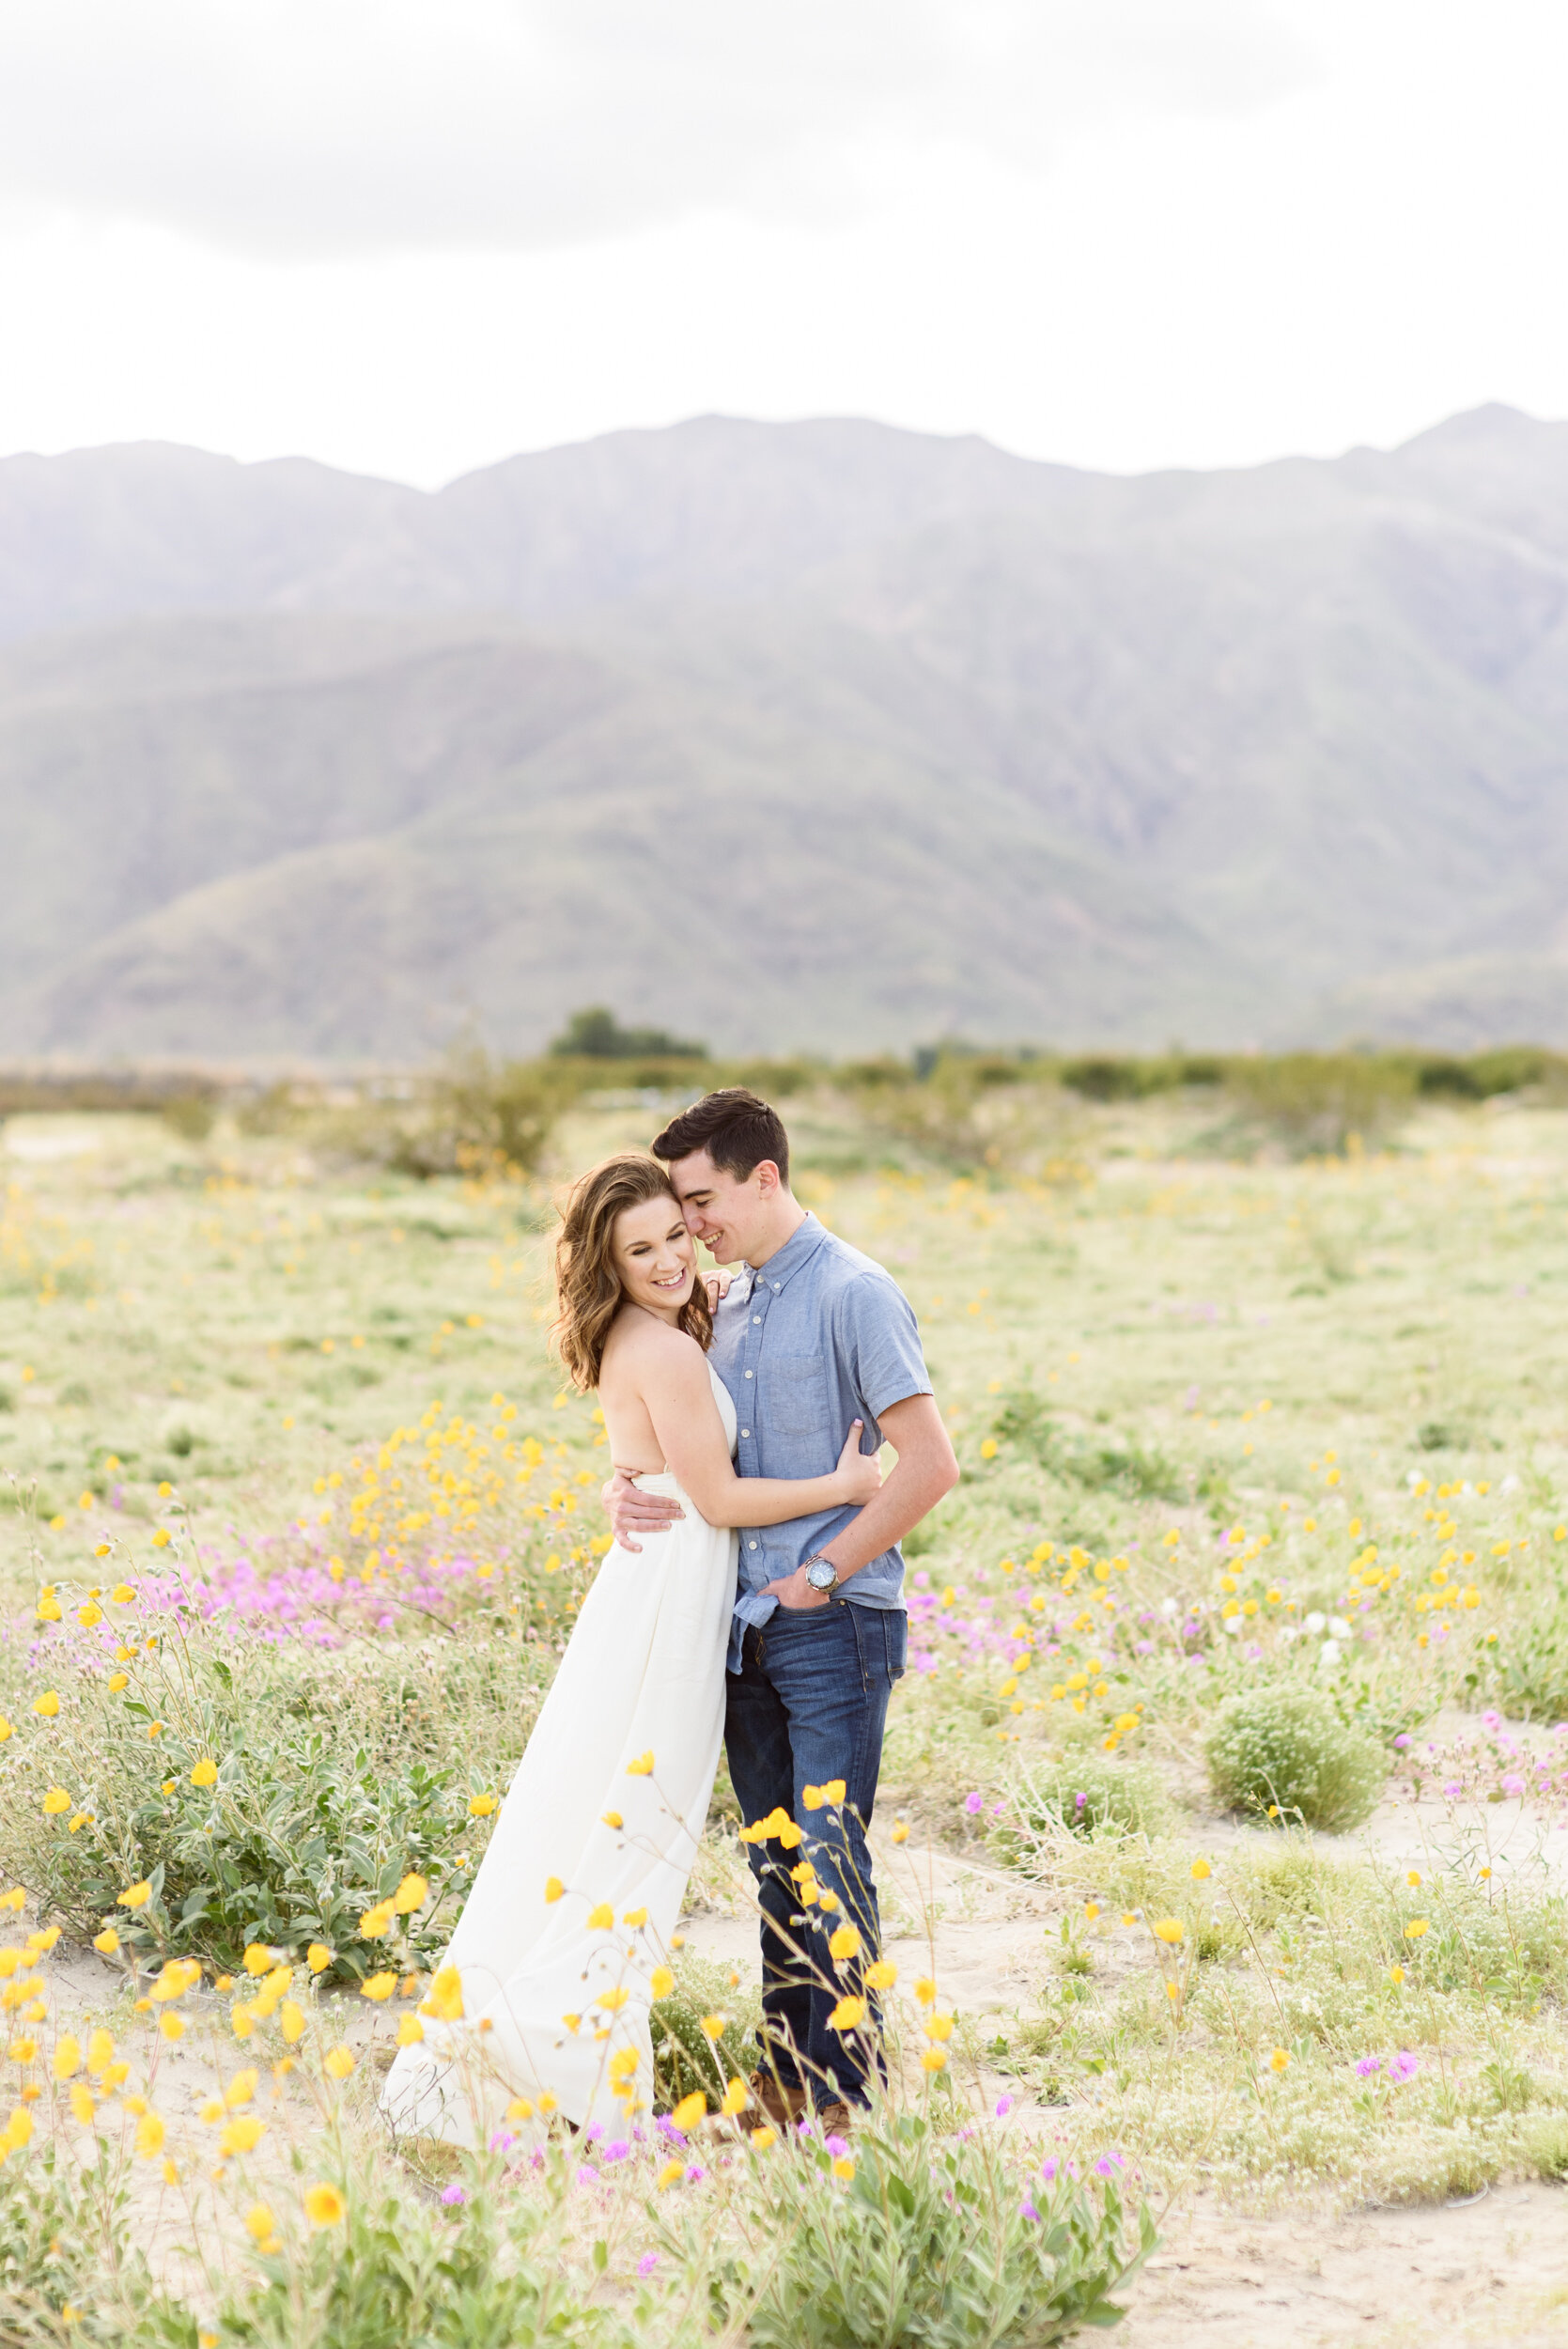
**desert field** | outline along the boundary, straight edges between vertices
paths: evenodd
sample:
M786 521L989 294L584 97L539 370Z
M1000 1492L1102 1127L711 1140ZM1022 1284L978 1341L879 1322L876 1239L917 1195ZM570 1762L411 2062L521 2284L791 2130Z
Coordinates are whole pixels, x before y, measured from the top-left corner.
M908 1545L910 1636L875 1819L893 2075L887 2112L846 2151L738 2138L722 2110L756 2016L755 1930L737 1807L722 1774L656 2033L662 2108L588 2145L530 2115L471 2156L386 2141L374 2103L391 2051L451 1994L434 1969L607 1533L597 1496L607 1458L594 1405L563 1392L546 1348L551 1194L573 1171L661 1122L656 1092L577 1098L529 1178L492 1163L423 1179L358 1162L323 1129L251 1130L225 1112L198 1138L154 1115L17 1114L0 1132L0 1891L14 1887L0 1983L9 2036L0 2273L6 2340L268 2344L525 2341L1048 2342L1121 2302L1129 2344L1203 2342L1546 2343L1567 2323L1568 1391L1568 1112L1527 1100L1423 1105L1316 1157L1227 1128L1201 1090L1107 1103L1052 1097L1022 1141L1004 1122L967 1166L846 1094L808 1086L785 1101L805 1203L893 1272L914 1302L964 1481Z

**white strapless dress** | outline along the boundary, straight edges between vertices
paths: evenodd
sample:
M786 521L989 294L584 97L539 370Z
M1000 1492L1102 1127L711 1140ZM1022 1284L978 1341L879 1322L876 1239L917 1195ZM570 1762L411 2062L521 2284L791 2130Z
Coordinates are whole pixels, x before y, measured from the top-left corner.
M737 1534L706 1523L670 1473L639 1478L641 1489L679 1499L685 1517L633 1556L615 1544L602 1561L512 1782L443 1963L458 1969L464 2015L452 2023L423 2016L424 2040L398 2052L382 2090L381 2109L397 2130L482 2145L515 2098L536 2103L547 2090L570 2122L602 2123L612 2137L651 2108L650 1977L665 1962L705 1822L723 1734L725 1654L735 1596ZM710 1378L732 1454L737 1430L733 1404L710 1364ZM566 1888L554 1901L546 1898L552 1878ZM628 1771L651 1754L651 1771Z

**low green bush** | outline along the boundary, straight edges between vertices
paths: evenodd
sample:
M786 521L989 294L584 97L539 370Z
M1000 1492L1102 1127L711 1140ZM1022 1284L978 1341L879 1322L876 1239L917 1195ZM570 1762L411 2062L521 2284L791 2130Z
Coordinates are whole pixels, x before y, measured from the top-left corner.
M1039 1762L1021 1776L1011 1789L1006 1810L991 1833L993 1847L1017 1863L1026 1859L1043 1837L1062 1828L1084 1840L1107 1832L1156 1835L1171 1826L1172 1807L1157 1773L1143 1766L1089 1748Z
M1514 1719L1555 1722L1568 1719L1568 1609L1561 1608L1510 1632L1492 1656L1466 1676L1472 1688L1484 1687L1504 1712Z
M1167 1457L1134 1441L1096 1440L1063 1427L1032 1387L1021 1384L1003 1396L991 1428L997 1441L1013 1446L1060 1479L1091 1491L1112 1491L1129 1499L1157 1499L1176 1502L1189 1497L1180 1470Z
M1353 1828L1370 1815L1387 1774L1386 1757L1374 1740L1345 1724L1328 1696L1301 1685L1265 1683L1232 1697L1222 1704L1203 1747L1215 1798L1226 1809L1250 1812L1332 1831Z
M655 2108L667 2112L691 2093L701 2091L715 2109L731 2079L749 2077L761 2060L754 2035L761 2017L761 2000L749 1983L742 1986L734 1982L732 1970L687 1954L675 1965L675 1991L651 2008L650 2025L654 2068ZM716 2015L723 2016L723 2029L715 2042L703 2027Z
M1226 1062L1225 1086L1242 1114L1262 1127L1269 1137L1292 1156L1341 1155L1358 1139L1367 1144L1382 1138L1411 1106L1416 1083L1410 1064L1394 1055L1296 1053L1277 1056L1238 1056Z
M225 1655L211 1627L196 1625L182 1638L165 1614L163 1644L137 1662L130 1689L111 1691L101 1672L56 1672L59 1709L27 1747L9 1740L0 1762L0 1855L39 1906L86 1938L111 1915L128 1950L204 1955L231 1969L249 1942L262 1941L298 1956L315 1940L334 1951L331 1978L358 1981L386 1963L387 1943L362 1936L358 1920L411 1871L424 1875L435 1891L466 1885L486 1839L489 1827L469 1813L471 1797L490 1793L458 1763L438 1766L414 1750L396 1755L355 1735L351 1718L332 1733L291 1713L294 1675L264 1648L233 1643ZM440 1953L449 1922L434 1897L408 1921L406 1959L422 1966ZM128 1885L150 1883L149 1901L133 1913L116 1906ZM191 1773L208 1761L217 1767L213 1782L197 1786ZM48 1807L52 1788L69 1797L66 1808Z
M987 2131L943 2139L923 2115L884 2112L856 2128L851 2180L842 2182L831 2148L807 2139L759 2167L754 2199L743 2218L749 2256L720 2263L714 2295L753 2349L1046 2349L1083 2327L1113 2326L1122 2313L1111 2297L1152 2252L1157 2237L1147 2206L1128 2207L1114 2162L1080 2180L1064 2162L1032 2170Z
M217 2338L225 2349L540 2349L547 2341L631 2349L637 2336L622 2316L605 2305L591 2305L555 2251L536 2239L546 2230L545 2211L525 2195L506 2198L471 2184L440 2208L369 2176L346 2181L343 2221L256 2262L256 2281L232 2296L218 2314Z

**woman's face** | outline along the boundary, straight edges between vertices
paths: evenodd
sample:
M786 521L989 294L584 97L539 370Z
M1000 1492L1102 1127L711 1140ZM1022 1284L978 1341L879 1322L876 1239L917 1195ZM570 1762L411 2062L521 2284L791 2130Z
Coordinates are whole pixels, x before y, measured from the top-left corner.
M678 1204L671 1197L660 1196L622 1210L615 1222L613 1239L613 1260L629 1300L674 1322L691 1297L695 1277L694 1246Z

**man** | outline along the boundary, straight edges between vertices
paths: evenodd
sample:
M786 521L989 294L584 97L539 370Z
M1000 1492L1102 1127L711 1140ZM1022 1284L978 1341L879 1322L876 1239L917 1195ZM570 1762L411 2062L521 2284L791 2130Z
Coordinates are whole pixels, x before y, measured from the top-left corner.
M804 1831L798 1847L774 1839L748 1845L761 1906L765 2066L751 2082L757 2117L786 2125L811 2106L830 2130L867 2103L871 2063L880 2064L878 2004L863 1975L880 1942L868 1843L890 1689L905 1667L906 1630L899 1541L959 1479L956 1459L929 1386L912 1308L886 1270L825 1230L791 1193L787 1137L775 1110L742 1087L713 1092L670 1124L651 1146L668 1167L689 1229L721 1263L742 1266L717 1306L711 1360L737 1407L738 1473L807 1477L831 1470L852 1420L865 1421L864 1447L892 1446L897 1463L870 1504L741 1532L735 1613L726 1673L726 1751L731 1779L749 1825L781 1812ZM603 1490L617 1538L629 1549L681 1513L670 1499L644 1495L618 1471ZM867 1999L865 2028L835 2030L829 2020L842 1995ZM846 1923L859 1928L860 1951L835 1961L829 1937Z

